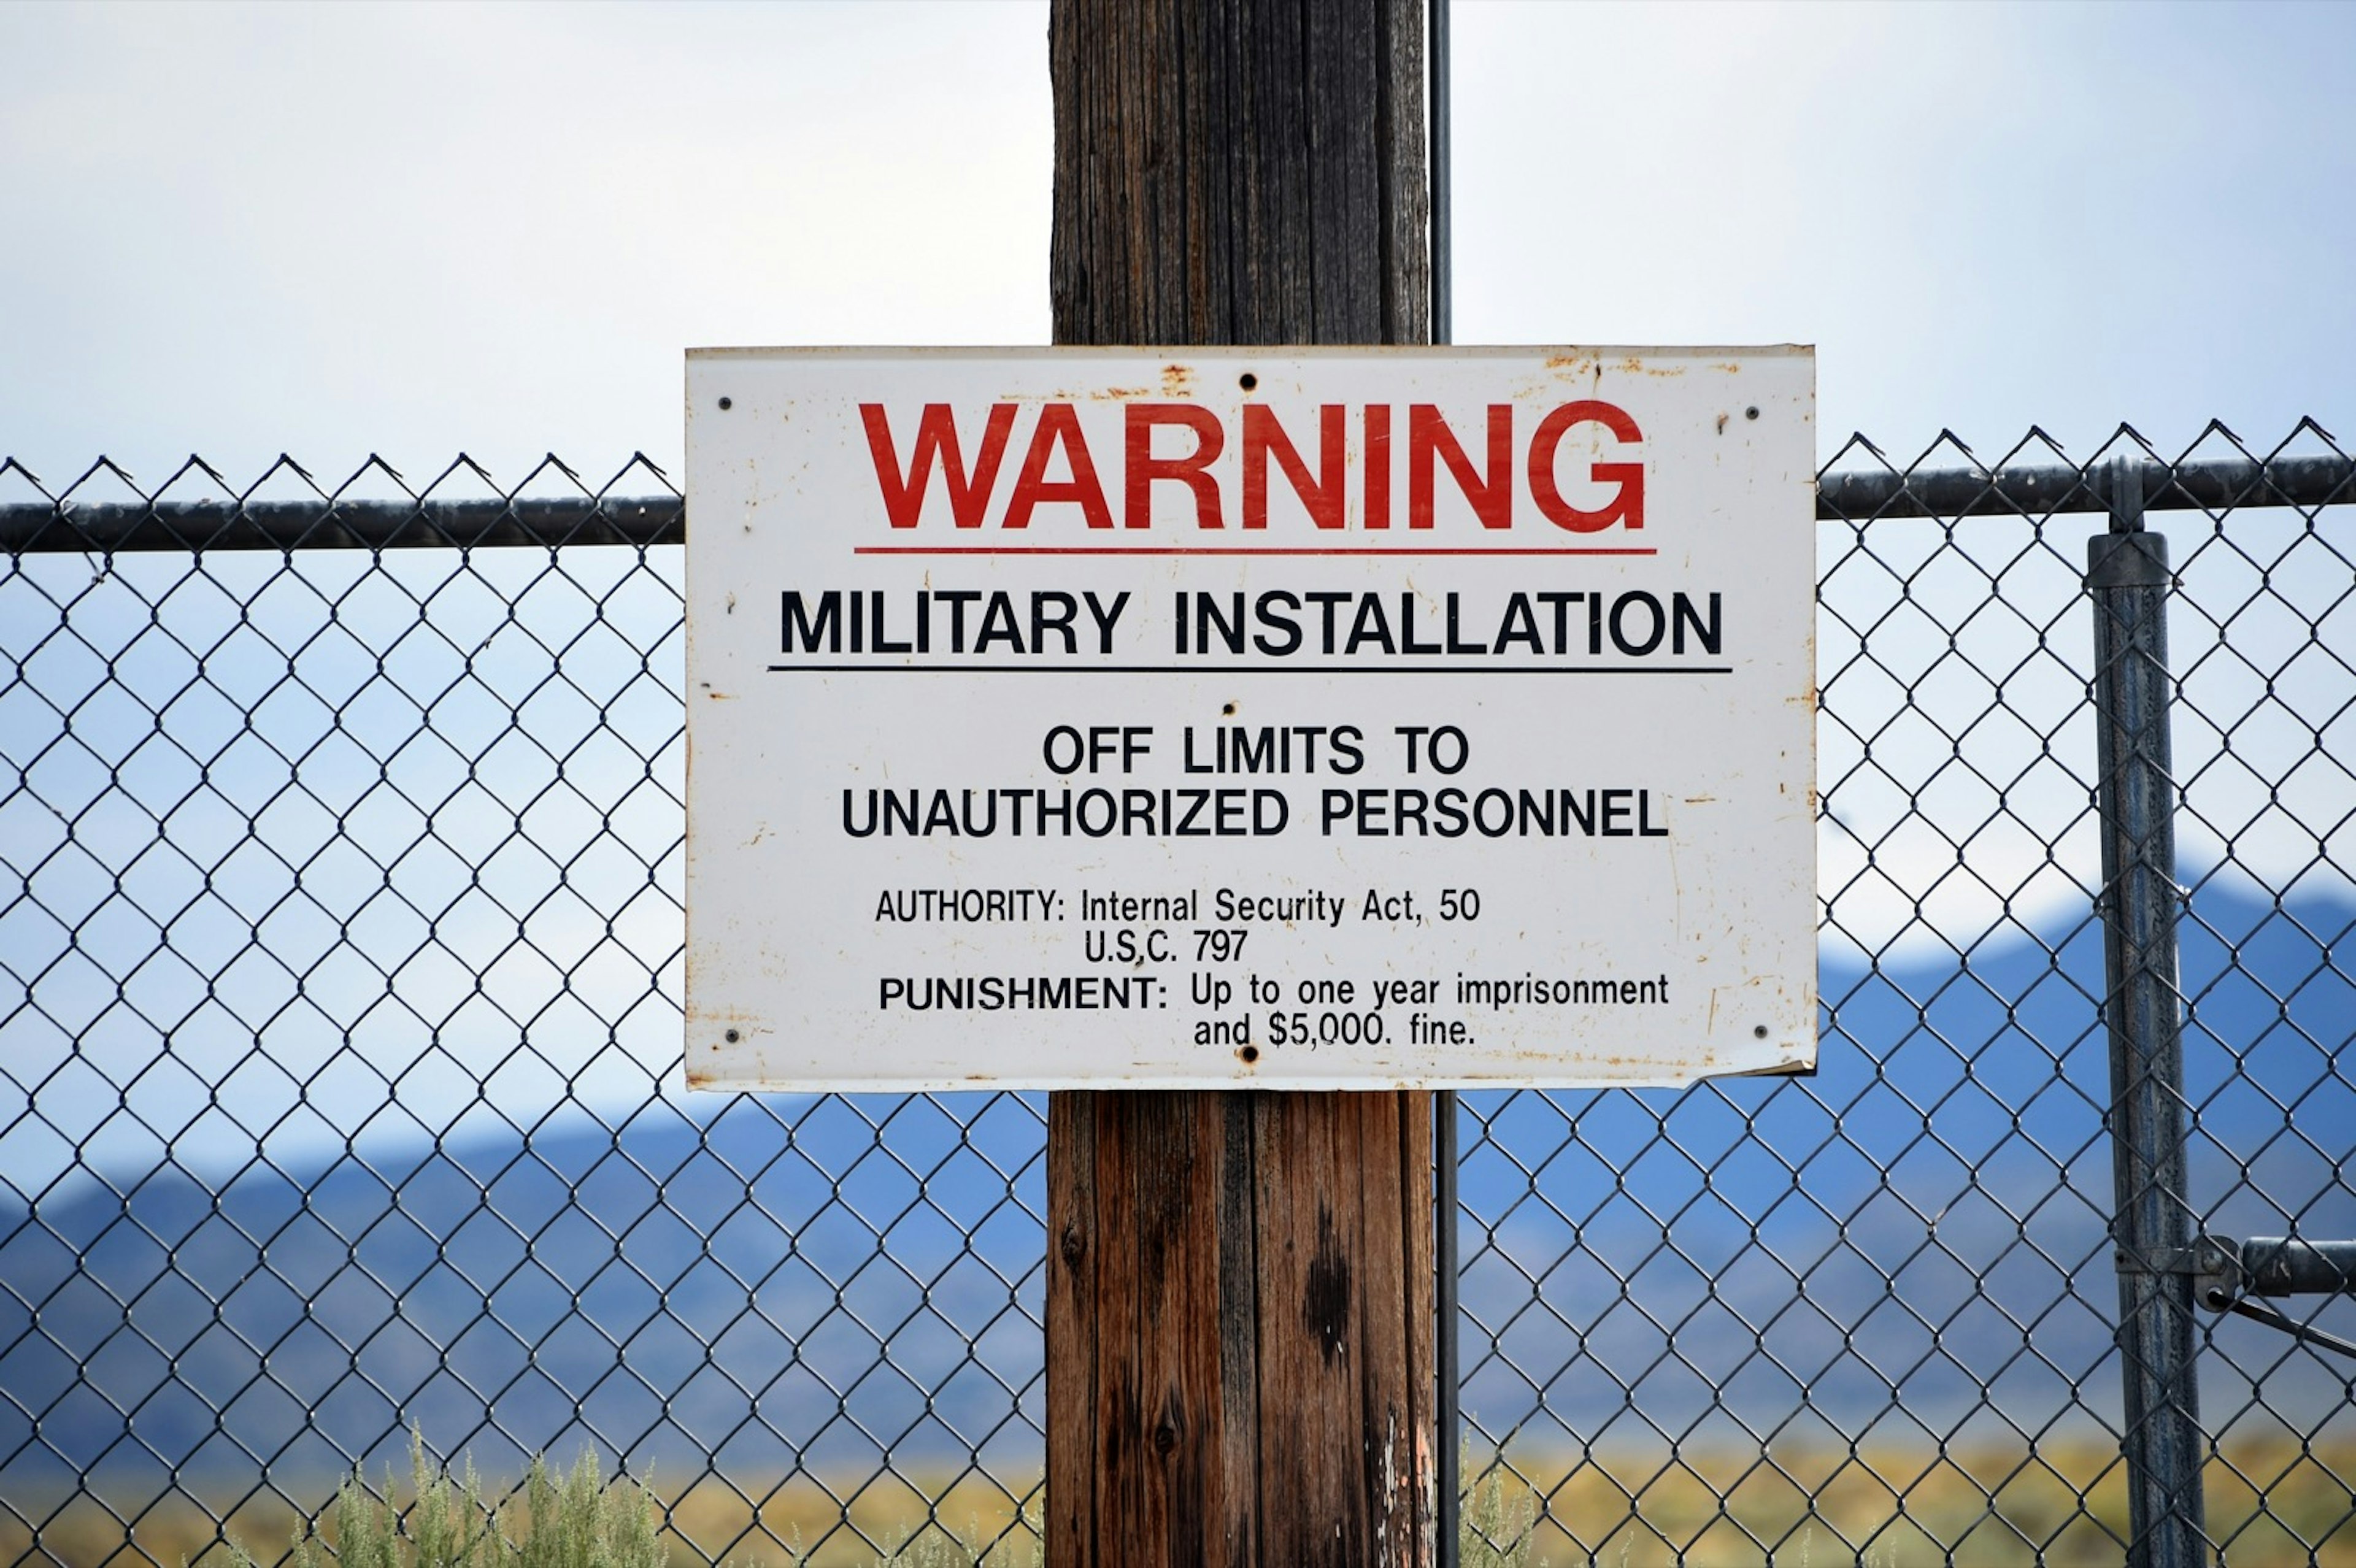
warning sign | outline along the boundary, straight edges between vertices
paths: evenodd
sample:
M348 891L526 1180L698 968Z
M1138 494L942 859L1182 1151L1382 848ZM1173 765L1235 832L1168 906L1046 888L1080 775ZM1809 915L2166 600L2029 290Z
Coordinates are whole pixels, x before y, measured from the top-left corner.
M1813 355L1776 349L698 350L688 357L688 1076L698 1086L798 1088L1130 1085L1344 1087L1682 1083L1717 1073L1805 1071L1815 1055Z

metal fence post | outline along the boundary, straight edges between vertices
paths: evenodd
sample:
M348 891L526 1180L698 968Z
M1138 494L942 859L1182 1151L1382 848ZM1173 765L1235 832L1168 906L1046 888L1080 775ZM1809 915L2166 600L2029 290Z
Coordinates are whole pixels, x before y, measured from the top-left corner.
M2209 1560L2201 1477L2205 1441L2199 1423L2191 1276L2183 1268L2196 1231L2186 1192L2186 1138L2176 921L2179 896L2175 880L2166 604L2171 579L2165 538L2144 529L2142 465L2126 460L2111 468L2109 531L2090 539L2086 586L2093 606L2106 991L2103 1009L2109 1035L2115 1205L2113 1225L2121 1307L2117 1333L2125 1386L2123 1450L2128 1469L2133 1534L2127 1562L2136 1568L2187 1568Z
M1437 1486L1435 1568L1460 1568L1462 1496L1460 1328L1461 1290L1458 1095L1454 1089L1435 1092L1435 1303ZM1450 61L1451 0L1430 0L1426 33L1430 76L1428 107L1428 180L1430 196L1431 342L1436 345L1452 344L1452 280Z

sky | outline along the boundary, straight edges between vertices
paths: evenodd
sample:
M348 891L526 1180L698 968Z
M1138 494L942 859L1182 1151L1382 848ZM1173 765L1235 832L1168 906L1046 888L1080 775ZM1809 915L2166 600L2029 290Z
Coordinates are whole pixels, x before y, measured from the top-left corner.
M0 127L0 452L57 488L106 455L151 487L198 453L241 488L287 453L332 489L375 454L420 485L466 453L512 484L553 452L594 486L646 457L681 475L683 350L691 346L1044 343L1052 142L1044 4L591 5L0 5L0 59L17 62ZM2073 457L2093 456L2128 421L2163 455L2192 449L2213 418L2263 452L2307 419L2355 439L2356 96L2343 91L2356 18L2351 5L1573 5L1458 0L1451 14L1456 337L1466 344L1815 344L1820 456L1860 430L1900 463L1935 450L1944 431L1992 463L2038 428ZM1950 744L1885 745L1860 776L1868 676L1833 692L1856 727L1820 726L1821 778L1844 780L1823 868L1870 945L1931 906L1948 932L1982 930L2030 880L2015 916L2083 905L2081 880L2038 864L2063 835L2072 865L2092 855L2081 792L2067 786L1957 809L2037 815L2037 832L1992 882L1957 874L1957 847L1909 810L1960 777ZM2348 837L2345 765L2328 757L2281 783L2218 762L2229 740L2193 718L2179 744L2203 787L2192 859L2237 855L2286 880ZM2223 684L2210 710L2231 715L2259 700L2304 632L2179 617L2179 661ZM2351 677L2336 657L2311 657L2272 690L2295 714L2265 747L2350 753ZM2071 540L2038 585L2056 607L2034 612L1990 667L2033 656L2041 624L2083 636ZM1916 682L1948 651L1942 626L1877 622L1875 658ZM2005 699L2083 701L2081 679L2060 668ZM2311 586L2346 565L2310 543L2278 578ZM1988 525L1972 534L1994 565L2024 547ZM0 473L0 502L33 498L26 482ZM1972 761L2000 788L2011 755ZM1820 680L1842 638L1824 624Z
M27 3L0 8L0 58L16 61L0 128L0 450L54 483L108 453L150 484L196 452L235 478L285 453L328 478L377 453L414 477L464 452L513 477L552 451L600 479L640 452L679 472L682 349L718 344L1044 343L1052 141L1043 5L238 6ZM2165 452L2187 447L2212 417L2269 446L2304 416L2356 433L2356 293L2345 286L2356 244L2356 99L2341 91L2356 13L2347 5L1555 5L1459 0L1452 16L1458 339L1540 344L1815 343L1826 454L1853 429L1907 456L1949 428L1992 458L2037 423L2077 454L2131 421Z

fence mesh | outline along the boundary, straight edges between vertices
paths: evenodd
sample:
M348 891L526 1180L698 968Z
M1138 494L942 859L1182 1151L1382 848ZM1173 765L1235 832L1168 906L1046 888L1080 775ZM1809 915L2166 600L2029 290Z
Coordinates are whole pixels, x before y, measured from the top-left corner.
M681 643L678 495L642 460L595 485L553 462L511 486L463 464L414 489L379 464L330 489L284 463L243 489L195 463L151 491L105 464L57 487L0 463L0 1555L83 1563L180 1561L234 1539L268 1560L354 1467L405 1468L410 1432L508 1486L534 1452L627 1467L664 1500L679 1561L867 1561L937 1531L1026 1561L1042 1468L1043 1099L1035 1094L691 1096L680 1087ZM1902 464L1855 441L1828 466L1819 538L1824 1040L1818 1074L1657 1092L1467 1093L1459 1106L1466 1561L2116 1563L2126 1548L2093 732L2083 507L2000 482L2031 467L2090 486L2118 459L2164 474L2296 459L2341 476L2321 497L2252 485L2152 518L2170 537L2191 1183L2203 1227L2225 1234L2356 1238L2356 988L2347 974L2356 702L2356 468L2306 426L2277 450L2245 452L2222 430L2165 459L2126 433L2083 464L2035 438L1990 464L1948 440ZM2356 1363L2240 1317L2203 1317L2200 1338L2210 1532L2229 1561L2356 1563ZM2346 1336L2345 1297L2290 1302L2295 1317ZM1891 502L1933 476L1944 517Z

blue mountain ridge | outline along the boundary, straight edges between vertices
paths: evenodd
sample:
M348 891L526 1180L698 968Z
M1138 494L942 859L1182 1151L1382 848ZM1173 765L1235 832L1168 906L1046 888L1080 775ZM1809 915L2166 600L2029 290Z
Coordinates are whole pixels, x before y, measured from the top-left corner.
M337 1470L393 1456L409 1420L444 1454L469 1447L495 1475L531 1449L569 1450L583 1436L637 1467L694 1475L711 1452L731 1472L921 1462L980 1451L1033 1466L1042 1411L1042 1097L964 1094L906 1102L891 1096L663 1099L609 1126L579 1109L525 1132L371 1140L299 1168L116 1170L0 1208L0 1492L59 1487L116 1466L223 1476ZM1466 1411L1486 1434L1558 1442L1873 1428L2115 1419L2107 1089L2100 928L2086 919L1954 956L1824 960L1825 1037L1814 1078L1725 1080L1687 1091L1465 1094L1462 1333ZM2356 913L2335 898L2273 903L2216 880L2195 892L2182 931L2194 1197L2215 1230L2356 1236L2348 1156L2356 1128L2356 986L2335 963ZM2348 1397L2347 1373L2262 1328L2228 1319L2202 1354L2211 1410L2237 1411L2255 1391L2296 1424Z

